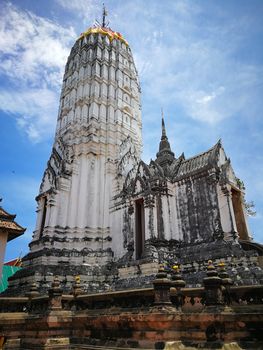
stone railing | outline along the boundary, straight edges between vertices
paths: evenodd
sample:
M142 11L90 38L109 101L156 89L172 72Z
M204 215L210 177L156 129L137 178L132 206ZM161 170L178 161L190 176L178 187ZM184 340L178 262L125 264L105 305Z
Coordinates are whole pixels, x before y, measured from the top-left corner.
M58 309L71 310L80 310L109 309L113 307L125 309L136 308L142 308L146 309L155 306L161 306L168 305L173 306L177 309L187 312L199 311L205 307L213 305L224 306L230 305L234 306L263 304L263 285L247 286L232 286L232 282L225 270L224 265L219 266L219 272L216 269L210 260L207 269L207 276L203 281L204 287L196 288L185 288L185 283L179 270L178 266L174 266L172 270L167 271L164 267L160 268L153 283L153 288L134 289L122 291L111 291L93 294L84 294L79 277L77 277L71 295L64 295L60 285L59 280L55 277L48 295L39 295L36 284L33 284L30 291L23 297L0 297L0 312L23 312L44 313L48 310Z
M222 348L222 344L230 344L234 342L235 348L250 349L256 344L258 349L263 349L262 327L263 323L263 308L262 304L263 292L263 286L232 286L231 281L224 271L222 266L218 272L210 261L207 268L207 277L203 280L204 288L186 288L178 267L170 271L161 266L153 282L153 288L138 289L91 294L84 294L79 278L76 278L71 295L64 295L59 280L55 277L48 295L40 295L34 283L25 297L8 298L4 297L0 298L0 336L5 344L4 350L31 349L59 349L70 350L75 343L77 349L102 346L106 349L113 347L166 349L165 344L176 340L180 342L176 346L182 346L181 342L187 345L197 344L197 348L204 348L208 343L213 346L207 348Z
M14 298L8 297L0 297L0 312L27 312L27 307L29 300L29 298L27 297L12 297Z

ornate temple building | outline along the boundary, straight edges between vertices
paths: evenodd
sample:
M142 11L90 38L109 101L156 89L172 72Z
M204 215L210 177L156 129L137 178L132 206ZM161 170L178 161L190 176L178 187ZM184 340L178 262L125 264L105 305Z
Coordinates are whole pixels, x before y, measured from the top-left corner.
M263 248L251 241L244 205L244 187L235 174L219 140L210 150L187 159L184 154L178 156L171 150L163 118L160 145L155 159L148 164L141 160L142 142L142 124L140 98L140 85L131 50L123 36L107 27L104 21L101 26L90 28L77 39L70 53L65 69L54 143L37 198L37 221L29 253L23 260L23 269L10 279L9 293L25 292L36 281L41 291L49 289L54 276L58 276L64 290L71 290L75 275L80 275L85 291L92 291L142 287L150 284L161 262L170 267L176 262L182 266L184 277L189 286L198 285L208 259L216 261L228 261L229 271L236 284L256 284L263 280L262 270L259 266Z
M23 259L23 268L9 278L9 287L0 297L0 348L6 350L136 349L188 350L193 349L250 350L263 349L263 275L262 246L251 239L246 217L243 182L236 177L220 140L209 150L190 158L174 153L169 144L163 117L159 148L155 158L147 164L141 160L142 139L141 130L140 86L131 51L127 42L121 35L106 26L104 9L103 25L88 29L77 40L72 49L65 69L54 143L37 198L37 222L29 252ZM4 244L9 230L12 238L25 231L14 222L14 216L1 209L0 220Z

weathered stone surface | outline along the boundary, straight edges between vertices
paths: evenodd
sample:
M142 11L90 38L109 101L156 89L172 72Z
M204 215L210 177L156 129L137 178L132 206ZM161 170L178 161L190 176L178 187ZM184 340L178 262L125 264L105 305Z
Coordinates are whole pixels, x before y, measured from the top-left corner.
M162 305L162 309L154 306L154 292L153 288L73 296L74 295L61 295L61 302L62 308L53 310L47 308L54 295L31 298L0 298L0 334L4 337L9 349L53 349L59 344L61 349L83 348L87 345L103 346L107 349L118 346L150 349L157 348L164 348L176 341L187 347L210 349L214 348L222 349L232 343L236 344L242 349L261 349L263 343L262 332L262 301L263 293L262 286L251 287L230 287L230 308L214 308L213 312L205 306L206 295L204 288L182 288L182 303L180 312L173 306ZM17 306L19 302L22 306L23 312L12 312L12 304ZM177 295L171 292L171 298ZM161 279L166 279L161 272ZM54 286L58 288L57 281ZM18 346L12 348L12 344Z

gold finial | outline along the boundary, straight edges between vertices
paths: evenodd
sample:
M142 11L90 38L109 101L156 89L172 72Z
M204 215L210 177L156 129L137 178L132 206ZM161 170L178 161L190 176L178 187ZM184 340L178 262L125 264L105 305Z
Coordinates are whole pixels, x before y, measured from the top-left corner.
M80 282L80 277L81 276L77 275L75 277L75 282L79 284Z
M159 266L159 271L164 271L165 269L164 265L162 264L160 265Z
M214 270L213 261L212 260L208 260L208 265L207 269L210 270Z
M217 265L221 268L225 267L225 263L222 261Z

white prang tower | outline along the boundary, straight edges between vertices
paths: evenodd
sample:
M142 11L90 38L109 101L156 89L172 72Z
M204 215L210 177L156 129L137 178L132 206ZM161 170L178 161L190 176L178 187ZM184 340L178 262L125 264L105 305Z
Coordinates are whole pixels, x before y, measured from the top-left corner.
M89 283L89 289L94 282L94 289L99 287L98 283L103 280L104 266L114 258L113 236L118 233L112 232L111 227L116 227L116 223L112 222L116 216L111 216L112 199L120 192L127 173L139 163L142 143L141 129L140 86L130 47L121 34L113 31L105 23L105 9L102 25L90 28L78 38L72 49L66 65L61 95L54 146L44 174L37 200L38 205L36 229L30 247L30 252L24 259L24 265L31 280L36 279L40 286L44 288L52 281L54 275L58 275L65 288L69 287L75 275L80 274L83 281Z

